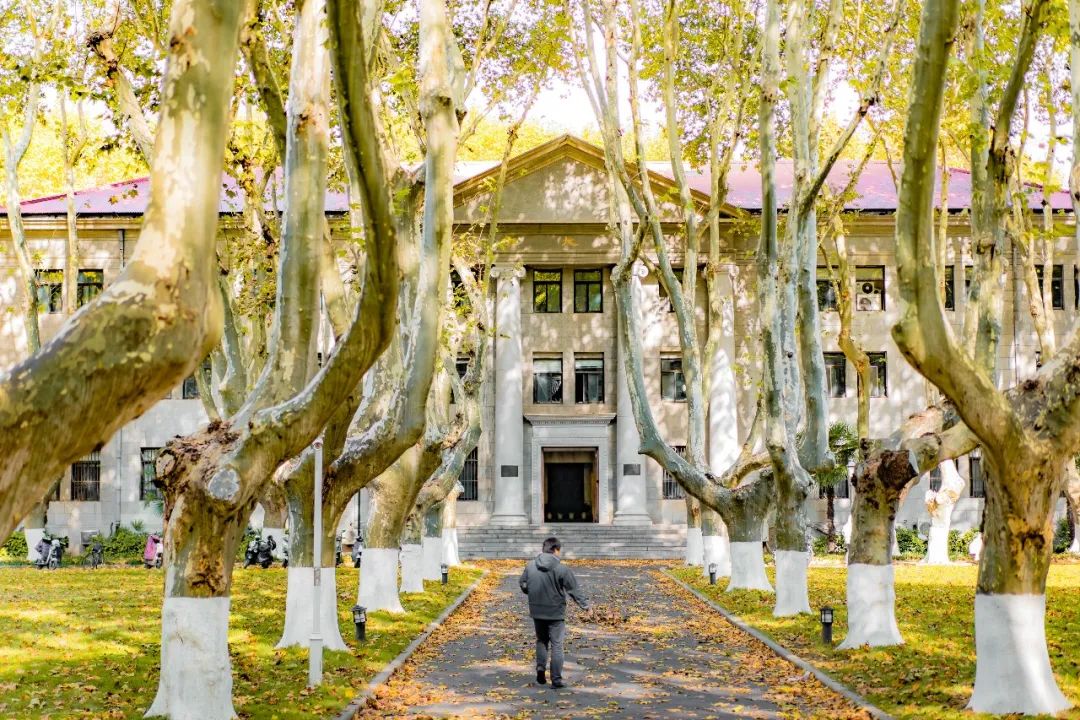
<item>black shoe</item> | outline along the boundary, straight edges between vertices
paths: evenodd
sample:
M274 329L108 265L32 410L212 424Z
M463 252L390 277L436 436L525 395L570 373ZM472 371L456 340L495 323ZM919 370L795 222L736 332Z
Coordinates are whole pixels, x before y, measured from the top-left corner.
M560 680L559 681L555 681L553 680L552 684L552 688L557 689L561 689L566 687L565 683Z
M537 683L542 685L547 683L546 682L545 670L538 670L536 674L536 679Z

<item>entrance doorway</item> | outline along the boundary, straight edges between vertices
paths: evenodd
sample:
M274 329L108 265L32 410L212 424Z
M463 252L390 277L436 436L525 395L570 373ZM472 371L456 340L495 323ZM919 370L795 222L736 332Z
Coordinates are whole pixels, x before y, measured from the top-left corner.
M544 450L544 522L597 522L597 502L598 492L596 466L596 450Z

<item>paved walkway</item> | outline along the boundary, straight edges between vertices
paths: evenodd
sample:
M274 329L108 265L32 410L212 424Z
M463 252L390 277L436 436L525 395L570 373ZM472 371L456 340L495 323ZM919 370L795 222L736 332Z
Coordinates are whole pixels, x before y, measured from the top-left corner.
M497 565L479 590L418 652L358 717L446 718L451 717L538 718L854 718L867 717L845 701L734 628L659 572L657 566L641 564L590 564L570 562L592 602L617 610L603 623L584 624L571 615L566 646L565 690L535 684L532 629L524 599L515 585L519 568Z

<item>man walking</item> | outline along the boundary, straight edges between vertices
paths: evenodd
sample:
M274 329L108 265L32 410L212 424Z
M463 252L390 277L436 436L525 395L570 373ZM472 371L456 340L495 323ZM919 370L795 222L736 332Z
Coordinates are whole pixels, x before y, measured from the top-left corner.
M568 594L583 609L588 609L588 600L582 593L571 570L560 562L561 544L557 538L549 537L544 541L541 554L527 563L519 581L522 592L528 595L530 615L534 623L536 638L536 680L540 685L546 682L545 674L550 644L552 687L557 689L565 686L562 677L566 600Z

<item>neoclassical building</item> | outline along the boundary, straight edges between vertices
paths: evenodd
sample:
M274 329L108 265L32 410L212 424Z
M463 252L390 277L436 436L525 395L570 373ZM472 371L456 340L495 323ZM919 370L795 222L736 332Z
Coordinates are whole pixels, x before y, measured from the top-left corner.
M601 149L566 135L511 159L498 217L499 247L493 277L496 330L480 445L466 464L458 509L459 527L481 544L487 535L469 530L502 527L536 529L553 524L603 534L587 526L631 526L635 535L678 544L686 512L681 490L653 460L641 456L617 346L618 321L610 275L620 251L608 232L607 186ZM871 390L871 430L887 436L905 416L926 404L928 385L902 358L889 333L899 311L893 244L896 189L887 166L871 162L860 178L845 221L849 248L853 248L858 292L854 334L871 355L876 379ZM161 526L152 479L154 452L173 436L191 432L206 420L193 382L187 382L66 473L48 512L48 529L79 539L79 533L136 521ZM760 209L760 179L753 165L733 168L722 218L721 274L730 308L714 348L735 377L723 403L710 398L709 441L712 459L745 438L755 409L758 356L754 218ZM144 179L77 193L81 244L80 302L89 299L120 272L136 242L148 187ZM677 323L655 276L640 272L638 290L643 321L644 373L649 399L664 436L677 448L685 445L687 426ZM61 294L65 217L64 197L25 201L22 207L43 293L42 333L48 337L64 319ZM998 367L1000 384L1009 385L1034 370L1039 356L1023 283L1010 274ZM948 186L949 228L946 309L959 328L966 295L956 284L972 263L967 248L970 175L953 170ZM1080 268L1071 248L1071 206L1067 192L1050 198L1062 226L1051 279L1054 321L1060 335L1070 327L1080 302ZM856 376L835 344L839 323L824 267L818 274L832 419L856 420ZM21 292L5 220L0 226L0 368L7 368L26 354ZM494 163L461 163L458 172L455 219L459 232L470 232L487 219ZM952 519L959 530L979 524L983 490L978 454L958 462L968 485ZM909 494L897 521L909 527L929 523L922 497L935 479L927 475ZM236 194L227 180L222 195L222 233L236 225ZM650 165L650 178L662 198L673 187L665 163ZM709 201L709 176L691 174L694 197L704 207ZM343 195L329 194L327 215L343 217L348 207ZM846 520L849 488L836 488L836 522ZM791 164L778 163L781 204L790 190ZM816 494L807 502L816 521L824 520L825 500ZM675 233L680 214L674 204L665 207L664 223ZM849 165L839 164L829 181L835 188L846 184ZM703 308L699 318L702 343L708 340ZM1032 212L1041 212L1040 198L1032 198ZM702 282L699 307L706 306Z

